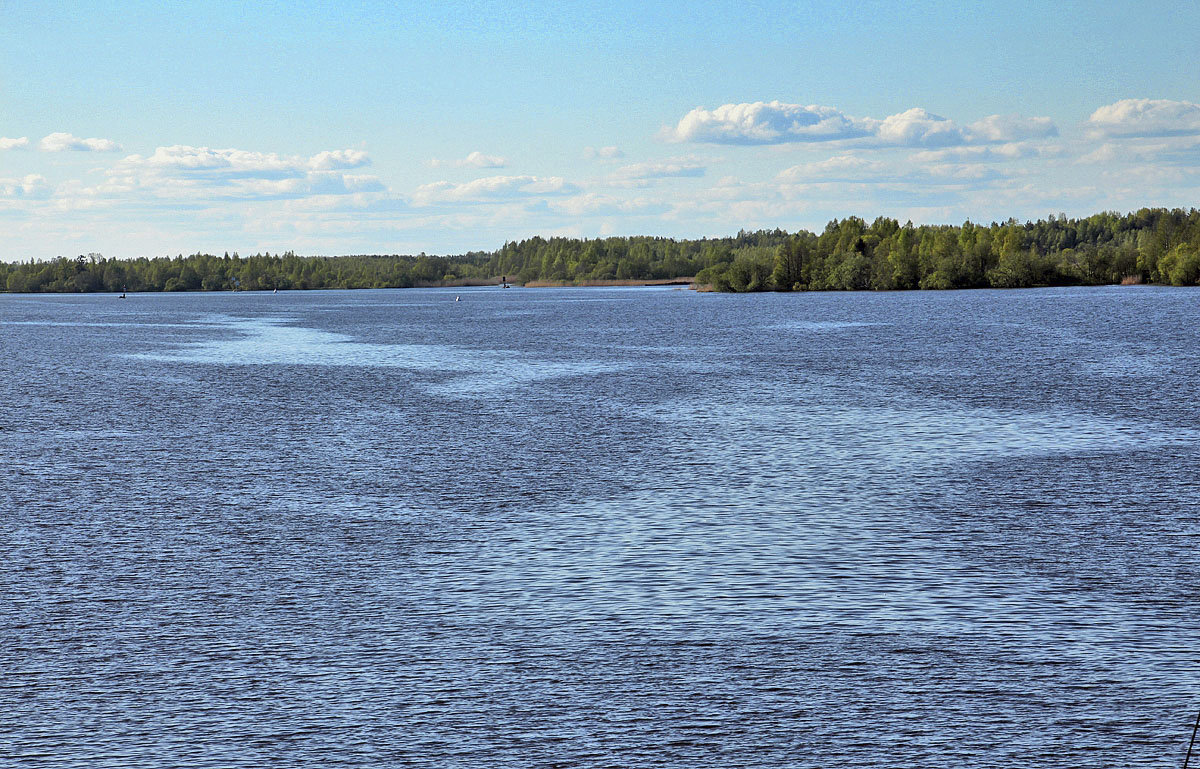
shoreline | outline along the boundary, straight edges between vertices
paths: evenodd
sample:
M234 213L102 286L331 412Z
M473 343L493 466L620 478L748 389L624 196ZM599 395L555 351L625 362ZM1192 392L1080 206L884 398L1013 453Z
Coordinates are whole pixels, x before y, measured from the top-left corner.
M682 277L659 279L609 279L574 281L557 281L535 280L522 284L516 284L529 288L564 287L628 287L651 286L695 286L695 276Z
M1200 286L1177 286L1169 283L1137 282L1086 284L1045 284L1017 287L971 287L940 289L861 289L851 290L825 289L781 291L769 290L746 292L720 291L707 283L698 283L692 278L650 280L624 280L569 282L531 281L527 283L508 283L509 288L569 288L674 287L678 290L688 289L697 293L752 294L842 294L948 293L985 291L1019 292L1044 289L1130 288L1200 288ZM405 287L336 287L268 289L216 289L162 290L128 290L128 295L176 294L234 294L305 293L323 291L381 291L421 289L484 288L502 288L500 283L477 280L429 283ZM27 292L0 290L0 296L48 296L121 295L120 291L49 291Z

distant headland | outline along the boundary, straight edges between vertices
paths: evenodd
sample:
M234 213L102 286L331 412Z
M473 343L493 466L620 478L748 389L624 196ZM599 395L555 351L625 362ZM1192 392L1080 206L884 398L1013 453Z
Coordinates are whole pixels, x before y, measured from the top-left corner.
M48 260L0 264L0 286L13 293L124 292L339 289L490 285L506 281L526 285L635 285L680 283L717 291L890 290L1150 283L1200 286L1200 210L1147 208L1131 213L1104 212L1084 218L1053 216L1034 222L1007 221L985 225L915 225L880 216L870 223L855 216L829 222L821 233L760 230L723 238L681 239L642 236L589 239L535 237L505 244L499 250L450 256L397 255L300 256L291 252L246 256L201 254L129 259L106 258L98 254Z

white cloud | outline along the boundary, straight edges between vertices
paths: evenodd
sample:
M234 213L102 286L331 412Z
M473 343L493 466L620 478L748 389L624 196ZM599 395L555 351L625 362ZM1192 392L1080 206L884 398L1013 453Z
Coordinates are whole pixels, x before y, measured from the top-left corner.
M783 181L842 180L855 180L880 177L886 173L886 166L883 162L868 160L854 155L838 155L822 161L800 164L789 168L779 173L777 178Z
M977 182L996 178L996 172L981 164L975 163L962 164L949 163L945 164L938 164L930 166L927 171L931 177L958 182Z
M385 188L376 176L345 174L346 170L370 164L368 153L360 150L340 150L324 151L308 157L232 149L172 145L157 148L150 156L130 155L109 169L105 183L79 190L78 195L91 197L148 195L153 199L186 202L291 198L319 195L345 195L381 191Z
M488 155L478 151L472 151L466 157L447 162L437 158L429 159L429 166L435 168L449 165L458 168L498 168L507 167L509 163L508 159L500 156Z
M496 246L513 237L572 231L592 237L598 232L666 234L689 237L729 234L745 227L818 228L834 216L918 213L925 217L981 220L1034 217L1062 209L1078 215L1106 209L1132 210L1146 204L1191 205L1200 186L1200 130L1188 132L1190 107L1127 109L1115 118L1101 108L1092 122L1073 126L1079 135L1089 128L1102 138L1061 137L1049 118L1000 115L954 120L921 109L901 110L889 117L850 117L834 109L774 103L694 111L664 134L678 141L737 145L737 178L717 179L734 167L709 146L683 144L649 157L611 147L574 145L575 163L593 169L576 187L547 167L536 175L478 169L498 160L481 152L443 157L444 174L427 174L425 186L405 185L403 194L389 192L381 179L369 174L372 160L364 150L336 149L304 155L182 145L138 148L144 155L87 156L87 162L1 172L0 187L1 244L13 255L45 255L46 243L69 241L55 233L74 232L89 245L78 252L111 248L89 242L103 232L114 250L153 253L205 249L306 248L317 253L423 250L449 253ZM0 147L31 146L28 140L4 139ZM24 173L41 170L51 181Z
M44 151L52 152L71 151L113 152L121 150L120 145L108 139L94 138L81 138L65 132L56 132L45 136L39 143L39 148Z
M992 115L970 124L968 128L969 134L974 141L985 142L1007 143L1058 136L1058 129L1049 117L1027 117L1011 114L1009 115Z
M356 168L371 164L370 158L365 151L349 149L344 150L324 151L312 156L308 161L308 168L320 171Z
M478 151L473 151L464 158L455 162L456 166L461 167L484 168L499 168L508 166L508 160L500 156L487 155Z
M185 145L159 146L152 155L146 158L139 155L132 155L125 158L125 164L132 166L146 166L185 172L236 171L256 172L271 171L294 171L297 163L290 163L277 154L252 152L230 149L219 150L206 147L196 147Z
M921 108L912 108L904 112L892 115L879 122L875 129L875 135L885 143L909 146L947 146L965 143L968 137L966 133L951 120L928 112Z
M1117 145L1111 142L1106 142L1093 151L1082 156L1077 159L1075 163L1082 164L1110 164L1116 161L1121 160L1128 159L1118 150Z
M711 110L699 107L687 113L674 128L665 128L662 135L669 141L681 142L685 141L736 144L766 144L821 141L854 138L869 135L869 128L863 122L850 117L834 108L816 105L807 106L776 101L727 104Z
M801 142L864 140L874 139L885 145L940 147L979 143L1009 142L1057 136L1057 128L1049 118L1012 115L991 115L964 127L949 119L917 107L881 119L852 117L832 107L792 104L773 101L722 105L712 110L697 108L686 114L676 126L663 129L662 136L669 141L739 144L779 144Z
M690 157L680 157L659 161L653 161L633 164L624 166L616 170L611 177L612 181L619 183L648 183L652 181L666 178L697 177L703 176L706 170L706 166L704 162L696 158Z
M606 146L597 148L589 146L584 148L582 156L586 159L614 160L625 157L625 153L616 146Z
M1123 137L1117 140L1106 141L1091 152L1079 157L1076 162L1080 165L1093 165L1122 166L1121 174L1131 171L1128 166L1133 163L1162 170L1167 166L1200 169L1200 139L1193 136L1168 136L1152 138Z
M230 188L229 195L236 197L270 198L275 197L296 197L322 195L342 195L360 192L382 191L384 187L377 177L365 175L345 175L334 172L315 172L302 177L277 180L269 179L245 179Z
M1155 137L1180 136L1200 134L1200 105L1184 101L1140 99L1126 99L1098 108L1089 118L1086 125L1094 137Z
M926 150L914 153L910 158L915 161L925 163L962 162L1008 161L1037 157L1060 155L1061 148L1056 146L1041 146L1028 142L1011 142L1005 144L982 146L977 145L956 147L937 150Z
M718 180L717 184L704 191L702 196L709 201L746 201L777 197L780 185L760 182L748 183L740 180L733 176L726 176Z
M30 143L28 137L12 138L0 137L0 150L19 149L24 149L29 147Z
M340 175L342 184L347 192L357 192L380 191L386 189L379 177L372 175L359 175L348 174L344 175Z
M560 177L523 176L498 176L486 177L459 184L443 181L422 185L413 194L414 205L428 205L436 203L463 202L479 202L574 193L577 188Z
M670 210L670 206L661 201L644 198L627 199L617 196L593 193L584 193L555 202L551 207L555 211L574 217L591 216L636 215L652 215L665 213Z
M217 149L184 145L157 147L152 156L130 155L122 163L128 167L149 167L186 173L257 177L299 176L306 173L356 168L370 164L370 159L366 152L358 150L338 150L321 152L308 158L234 149Z
M52 192L52 188L43 176L35 174L29 174L20 179L14 179L0 178L0 198L11 199L44 199L49 198Z
M942 190L948 185L973 185L998 178L998 173L979 162L952 162L956 160L976 160L973 153L956 156L952 150L916 153L928 163L916 166L899 158L869 159L858 155L842 154L822 161L799 164L781 171L776 178L782 189L810 187L825 190L834 187L842 187L888 189L893 193L908 192L935 187ZM984 150L988 148L958 148Z

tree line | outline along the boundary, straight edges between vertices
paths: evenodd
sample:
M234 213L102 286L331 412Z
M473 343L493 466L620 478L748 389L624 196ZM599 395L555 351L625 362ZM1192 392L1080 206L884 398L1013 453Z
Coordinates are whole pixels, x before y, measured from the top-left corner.
M830 221L821 234L776 230L741 231L735 237L689 240L654 237L535 238L507 243L498 250L450 256L372 255L317 257L263 253L245 257L235 254L116 259L94 254L43 261L0 263L0 282L9 292L76 292L389 288L498 282L502 276L515 283L538 281L569 283L695 278L696 283L719 291L884 290L1089 285L1137 282L1200 285L1200 210L1149 208L1126 214L1108 212L1078 219L1052 215L1036 222L917 226L881 216L869 224L857 217Z
M771 263L740 259L696 276L719 290L878 290L1030 287L1041 285L1093 285L1148 282L1177 285L1200 285L1200 211L1157 208L1122 215L1109 212L1075 220L1062 215L1024 224L1014 220L982 226L967 222L960 226L914 226L881 216L869 225L857 217L831 221L820 235L799 232L777 250Z

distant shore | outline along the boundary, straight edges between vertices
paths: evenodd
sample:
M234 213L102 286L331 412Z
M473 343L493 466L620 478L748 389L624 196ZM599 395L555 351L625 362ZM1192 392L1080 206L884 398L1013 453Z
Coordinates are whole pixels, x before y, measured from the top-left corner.
M522 281L518 279L507 280L507 284L516 287L536 288L559 287L597 287L680 286L693 287L695 283L694 275L660 279L595 279L574 281L568 280L536 280ZM418 282L414 287L419 288L495 287L503 285L502 279L498 278L464 278L460 279Z
M665 279L635 280L586 280L577 282L536 280L526 282L510 281L503 285L499 280L467 279L421 282L411 286L393 287L315 287L308 288L292 287L275 289L267 288L207 289L203 288L162 290L146 289L122 291L118 290L99 290L83 292L63 291L49 291L29 292L0 290L0 295L97 294L119 295L135 294L202 293L267 293L342 290L380 290L482 288L581 288L628 287L675 287L679 290L686 289L699 293L728 293L709 283L698 282L694 276ZM1171 283L1154 283L1135 278L1128 278L1118 283L1096 284L1036 284L1005 289L1019 291L1023 289L1111 287L1172 287ZM882 291L867 289L853 290L814 289L794 291L794 293L871 293L911 292L928 293L930 289L895 289ZM987 290L993 287L982 286L957 289L961 291Z
M401 255L298 256L293 252L247 256L199 254L115 260L96 253L48 261L0 262L0 284L12 293L59 293L236 290L462 287L507 284L535 287L685 286L721 292L948 289L1127 284L1200 285L1200 210L1156 208L1122 214L1106 212L1079 219L1058 216L1027 223L1011 219L986 225L916 225L885 217L833 219L821 232L773 230L741 231L731 237L690 239L638 236L591 239L552 237L507 242L500 249L451 256Z
M676 278L641 280L619 280L615 279L601 280L566 281L535 280L519 284L529 288L558 287L609 287L632 286L693 286L695 282L695 277L676 277Z

